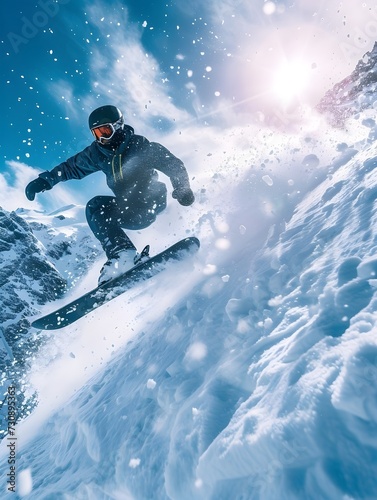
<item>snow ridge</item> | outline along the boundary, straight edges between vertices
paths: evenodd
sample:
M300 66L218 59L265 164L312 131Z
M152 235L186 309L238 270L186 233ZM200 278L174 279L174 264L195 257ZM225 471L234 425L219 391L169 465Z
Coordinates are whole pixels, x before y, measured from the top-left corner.
M146 498L197 499L255 498L266 499L335 498L372 498L377 491L375 471L377 444L371 437L376 434L377 412L374 387L377 374L377 360L375 278L377 270L376 245L373 235L377 215L374 206L377 182L375 145L358 152L353 149L332 163L331 174L304 197L287 223L278 223L257 253L242 252L237 266L232 252L225 253L214 267L213 255L207 246L194 266L186 262L179 271L172 270L134 297L128 305L118 302L107 307L108 326L127 336L134 323L121 321L126 310L144 319L137 336L131 336L126 347L116 352L99 373L82 387L73 399L48 420L43 429L24 451L19 467L32 471L34 489L27 498L68 494L75 498ZM176 271L186 278L182 290L175 293L176 305L171 308L173 297L166 292L176 280ZM156 301L163 313L146 321L146 302L154 309ZM94 329L99 323L99 314L88 319ZM80 351L74 351L73 363L80 363ZM217 220L213 228L225 228ZM218 242L216 231L211 237Z

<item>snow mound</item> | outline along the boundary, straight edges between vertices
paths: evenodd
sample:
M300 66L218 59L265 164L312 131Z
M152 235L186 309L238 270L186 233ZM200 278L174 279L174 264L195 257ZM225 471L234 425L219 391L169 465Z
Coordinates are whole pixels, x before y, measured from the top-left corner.
M377 412L375 385L377 375L376 304L375 286L377 263L375 238L377 178L375 147L369 146L360 151L349 149L331 163L328 176L321 176L297 205L289 221L265 214L264 221L272 222L264 245L257 247L266 234L252 227L245 216L241 221L238 215L256 206L250 192L255 185L235 182L228 190L223 212L209 211L204 198L196 231L204 242L196 262L168 270L127 299L116 300L89 316L59 340L55 339L57 360L39 364L40 375L33 376L41 391L41 406L18 430L23 449L18 466L34 484L28 497L119 498L224 499L230 498L289 499L314 498L372 498L376 496ZM274 204L281 204L283 214L289 214L290 200L281 193L281 181L264 182L262 169L259 179L266 190L277 188L270 194ZM55 393L66 372L74 374L64 396ZM56 400L48 410L44 401L52 401L54 392ZM223 182L217 177L213 187ZM190 227L190 215L184 227Z

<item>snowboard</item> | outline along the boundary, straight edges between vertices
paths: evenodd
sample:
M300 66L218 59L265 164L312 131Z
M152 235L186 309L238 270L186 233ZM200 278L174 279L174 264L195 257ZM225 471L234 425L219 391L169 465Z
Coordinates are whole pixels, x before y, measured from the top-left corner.
M195 237L189 237L179 241L158 254L139 264L117 277L102 284L66 305L51 313L35 320L30 325L36 329L51 330L60 329L73 323L95 309L125 292L134 286L138 283L151 278L163 270L167 262L181 260L198 250L200 246L199 240Z

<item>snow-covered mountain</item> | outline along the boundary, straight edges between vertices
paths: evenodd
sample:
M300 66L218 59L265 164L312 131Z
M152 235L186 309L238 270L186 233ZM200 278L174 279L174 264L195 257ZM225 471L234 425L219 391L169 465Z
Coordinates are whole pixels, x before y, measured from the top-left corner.
M139 286L58 333L49 336L28 361L29 370L24 376L26 398L36 390L40 402L29 417L17 426L17 486L19 495L26 498L119 499L372 499L377 497L377 396L376 234L377 149L368 127L358 125L372 113L370 107L348 122L346 131L326 125L291 136L268 130L239 129L225 132L196 173L197 202L192 209L178 209L172 203L151 230L134 235L138 243L149 237L157 250L186 234L196 234L203 244L197 257L170 267L143 286ZM23 255L35 256L59 283L70 282L64 300L95 284L99 254L82 218L82 209L73 207L53 215L24 212L3 215L24 231ZM20 320L52 307L40 305L44 298L53 297L56 286L33 285L33 274L24 286L25 305ZM1 470L9 470L6 439L0 449ZM231 136L235 147L224 156L224 145Z
M369 121L374 121L376 105L377 77L377 41L372 50L366 53L356 66L355 70L347 77L338 83L326 93L319 103L318 108L321 113L325 113L332 122L337 125L343 125L347 118L365 110L370 110L370 114L362 117L367 120L366 125L370 125ZM368 121L368 116L372 117Z
M31 359L44 342L43 338L32 335L28 318L38 314L43 305L64 296L86 272L98 253L95 241L88 230L83 218L83 207L64 207L59 212L48 215L44 213L21 209L11 213L1 209L0 214L0 342L1 389L4 394L10 381L15 380L21 383L25 369L29 364ZM30 401L25 401L21 390L19 404L20 418L30 411ZM6 406L2 405L1 412L0 436L3 437L7 427Z

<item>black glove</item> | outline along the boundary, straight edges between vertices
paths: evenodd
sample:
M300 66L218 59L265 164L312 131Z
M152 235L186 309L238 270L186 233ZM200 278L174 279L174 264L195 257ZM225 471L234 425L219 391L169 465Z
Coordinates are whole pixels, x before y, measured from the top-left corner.
M188 187L182 187L175 189L172 194L172 197L177 200L180 204L184 206L188 206L194 203L195 199L195 197L192 190Z
M50 184L44 179L40 177L38 177L38 178L32 181L26 186L25 191L26 196L28 200L33 201L35 198L36 193L42 192L46 190L50 190L51 188Z

